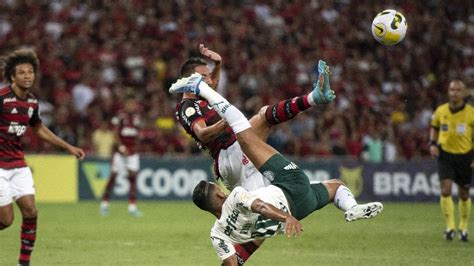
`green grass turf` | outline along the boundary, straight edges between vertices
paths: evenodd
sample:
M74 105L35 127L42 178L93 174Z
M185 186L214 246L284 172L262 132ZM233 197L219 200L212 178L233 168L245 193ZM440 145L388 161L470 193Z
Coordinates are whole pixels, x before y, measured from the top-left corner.
M193 206L191 202L165 202L139 202L139 206L144 213L142 218L134 218L127 215L125 202L112 202L110 216L102 217L98 214L98 202L85 202L77 204L38 204L40 214L37 241L32 257L32 265L219 265L220 263L210 243L209 232L213 219L211 215L203 212ZM386 203L384 211L377 218L349 223L344 221L342 212L331 205L311 215L303 221L305 231L297 238L288 239L282 235L267 240L264 244L250 259L246 265L450 265L474 265L474 243L462 243L458 238L449 243L441 238L444 227L438 204L433 203L419 204L404 204ZM15 205L16 222L9 228L0 232L0 265L16 265L18 256L20 216ZM471 217L471 229L474 218Z

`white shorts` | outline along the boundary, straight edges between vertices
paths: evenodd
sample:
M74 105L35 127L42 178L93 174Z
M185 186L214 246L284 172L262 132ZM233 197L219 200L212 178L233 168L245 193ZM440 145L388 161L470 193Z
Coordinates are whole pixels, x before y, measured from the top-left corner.
M5 206L12 203L12 199L17 200L21 197L25 195L34 195L35 193L34 183L32 173L29 167L21 167L23 168L5 169L0 169L0 206Z
M237 186L241 186L250 191L266 186L270 185L270 181L261 174L243 152L238 142L236 142L227 148L220 151L218 159L218 170L226 187L231 190Z
M112 172L117 173L126 173L128 169L130 171L138 172L140 166L139 159L139 154L137 153L131 155L125 156L119 153L120 152L115 152L113 155L111 168Z

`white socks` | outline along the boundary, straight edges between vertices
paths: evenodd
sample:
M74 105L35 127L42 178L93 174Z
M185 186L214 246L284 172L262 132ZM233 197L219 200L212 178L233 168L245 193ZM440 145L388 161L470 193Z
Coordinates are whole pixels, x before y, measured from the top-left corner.
M200 92L199 95L207 100L208 100L210 106L214 108L217 112L229 125L233 130L235 134L243 131L251 127L251 126L248 120L236 107L232 105L223 97L218 93L212 89L209 85L204 82L199 83L199 88Z
M313 96L314 98L313 93L314 95L314 90L309 93L307 98L308 102L311 106L315 106L317 105L316 102L315 103Z
M334 202L337 208L342 209L340 210L346 211L357 205L357 203L351 191L346 186L342 185L340 185L337 190L335 195Z
M128 207L128 211L131 212L133 212L137 210L137 205L133 203L129 203Z

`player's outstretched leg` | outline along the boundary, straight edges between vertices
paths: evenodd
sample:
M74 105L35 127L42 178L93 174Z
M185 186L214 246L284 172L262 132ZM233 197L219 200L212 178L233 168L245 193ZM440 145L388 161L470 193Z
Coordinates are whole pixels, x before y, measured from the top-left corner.
M379 202L370 202L372 203L363 204L359 204L346 211L344 215L345 215L345 220L349 222L354 221L360 219L367 219L372 218L379 214L383 209L383 204Z
M170 93L175 93L190 92L202 97L208 101L210 106L227 122L237 136L237 139L243 151L254 165L257 169L267 161L272 156L278 152L259 138L251 128L250 123L240 110L231 104L223 97L204 82L202 82L202 76L196 73L189 77L181 78L169 88Z
M360 219L366 219L374 217L383 210L383 205L379 202L373 202L365 204L358 204L351 191L341 180L337 179L333 179L322 182L328 191L329 195L329 199L333 201L336 207L344 212L345 220L349 222L354 221Z

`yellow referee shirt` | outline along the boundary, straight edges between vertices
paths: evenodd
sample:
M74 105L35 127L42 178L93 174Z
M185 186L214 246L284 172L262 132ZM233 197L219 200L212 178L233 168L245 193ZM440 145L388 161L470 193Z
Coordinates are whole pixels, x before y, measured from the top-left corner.
M440 105L435 111L432 117L431 124L435 129L438 129L438 143L444 151L454 154L464 154L470 152L473 147L473 141L472 143L474 128L474 108L467 103L464 108L456 112L452 113L447 102L446 104Z

